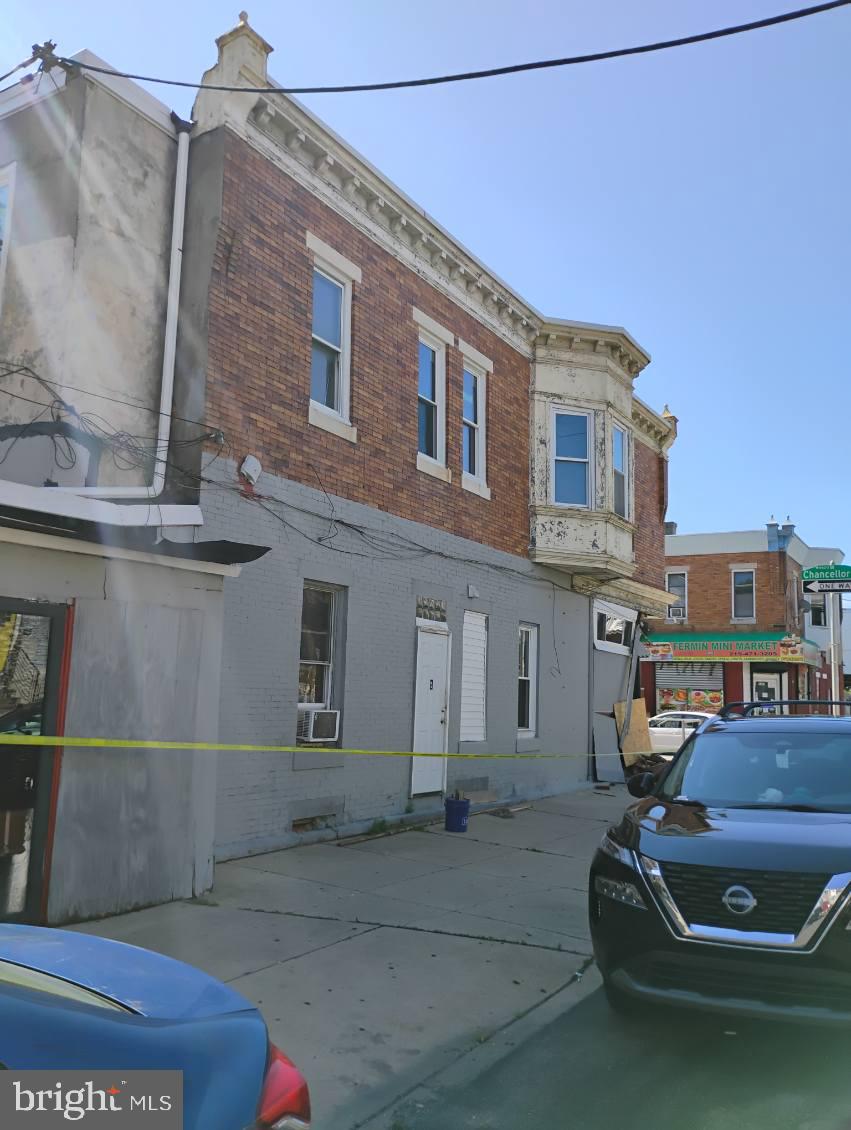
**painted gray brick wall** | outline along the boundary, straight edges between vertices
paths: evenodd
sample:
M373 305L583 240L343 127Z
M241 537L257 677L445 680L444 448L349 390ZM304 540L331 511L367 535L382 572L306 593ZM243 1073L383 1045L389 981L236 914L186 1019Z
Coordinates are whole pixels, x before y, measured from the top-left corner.
M271 552L226 583L220 730L222 742L289 744L295 743L301 602L305 579L346 588L345 659L341 736L344 747L404 751L412 748L414 703L417 595L444 598L452 637L448 750L489 754L517 753L517 633L520 620L540 625L538 739L521 744L522 751L571 754L568 760L450 760L447 785L472 779L501 798L528 798L557 792L587 780L589 601L585 596L565 590L565 576L455 536L335 497L332 505L322 492L264 474L255 490L289 505L271 504L279 519L230 489L204 489L205 538L229 538L271 546ZM308 764L327 765L327 756L304 754L221 753L219 766L216 823L217 858L223 859L269 850L299 841L292 821L331 814L330 825L347 832L378 818L401 814L409 802L410 758L332 756L334 767L294 768ZM465 607L489 614L487 741L459 744L462 622ZM236 482L234 465L217 461L215 477L232 487ZM368 527L371 541L333 522L334 518ZM431 553L400 543L402 537L427 546ZM475 587L479 597L468 597L468 584Z

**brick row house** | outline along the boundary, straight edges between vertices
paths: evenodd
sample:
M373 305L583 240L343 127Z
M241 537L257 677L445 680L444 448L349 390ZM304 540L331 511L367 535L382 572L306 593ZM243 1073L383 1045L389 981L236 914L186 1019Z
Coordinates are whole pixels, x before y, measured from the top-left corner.
M638 400L633 386L650 357L624 329L541 315L297 100L266 92L269 45L244 21L222 37L207 83L247 88L237 93L199 91L190 125L130 81L91 71L52 71L50 83L18 85L0 95L0 717L53 734L294 746L294 752L194 754L71 749L43 754L36 795L23 817L0 814L0 915L60 922L192 894L210 886L213 861L362 829L376 820L440 810L443 795L458 789L475 800L535 797L618 772L618 737L612 707L634 694L640 624L666 610L664 535L668 457L677 421ZM19 714L28 661L41 667L42 682ZM346 754L352 749L395 752L394 757ZM437 753L477 754L468 761L423 755Z
M665 608L663 570L667 456L676 425L635 398L633 383L650 358L623 329L543 317L300 103L283 95L201 91L193 115L182 310L181 414L215 419L228 439L232 458L218 457L200 494L208 535L261 541L272 552L227 590L221 736L228 741L303 743L293 756L220 757L216 847L220 858L276 847L317 829L355 830L371 820L439 807L442 793L458 789L476 799L536 796L572 786L596 770L603 776L618 765L613 704L629 695L630 662L638 617ZM268 86L268 44L245 22L218 40L219 61L204 77L209 85ZM311 750L336 743L342 747L414 752L413 756L365 758ZM563 760L502 761L487 754L560 753ZM470 761L416 757L416 752L477 753Z
M672 522L665 540L665 582L672 599L665 621L652 623L642 680L649 714L689 709L715 712L726 702L829 698L831 686L828 637L823 597L802 598L801 570L843 560L841 549L812 547L803 542L790 521L780 525L772 520L761 530L722 533L678 534Z

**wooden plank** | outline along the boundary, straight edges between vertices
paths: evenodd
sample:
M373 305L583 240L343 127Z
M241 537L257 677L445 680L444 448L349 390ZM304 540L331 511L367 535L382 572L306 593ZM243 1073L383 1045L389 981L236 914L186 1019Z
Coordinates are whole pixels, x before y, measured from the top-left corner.
M623 736L621 744L623 760L626 766L632 765L642 756L652 752L645 702L643 698L633 699L629 731ZM619 733L623 725L626 713L626 702L614 703L614 710Z

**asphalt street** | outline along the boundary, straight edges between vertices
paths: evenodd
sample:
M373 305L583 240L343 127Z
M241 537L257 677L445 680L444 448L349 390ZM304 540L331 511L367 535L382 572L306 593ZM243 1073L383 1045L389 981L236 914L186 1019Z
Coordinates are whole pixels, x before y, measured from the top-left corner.
M422 1093L394 1110L388 1124L394 1130L562 1130L600 1130L652 1128L659 1130L849 1130L851 1126L851 1035L786 1025L749 1024L664 1010L644 1018L624 1020L612 1014L599 989L475 1078L444 1090L436 1079L425 1102Z

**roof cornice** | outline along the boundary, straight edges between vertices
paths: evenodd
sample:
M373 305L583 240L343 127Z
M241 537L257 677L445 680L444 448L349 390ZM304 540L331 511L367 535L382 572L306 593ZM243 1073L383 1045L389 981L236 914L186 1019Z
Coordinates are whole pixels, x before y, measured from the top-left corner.
M364 231L471 312L528 357L541 328L542 317L412 201L297 102L289 97L274 98L260 96L247 116L245 138L256 141L260 136L276 150L266 153L293 174L298 167L299 178Z

